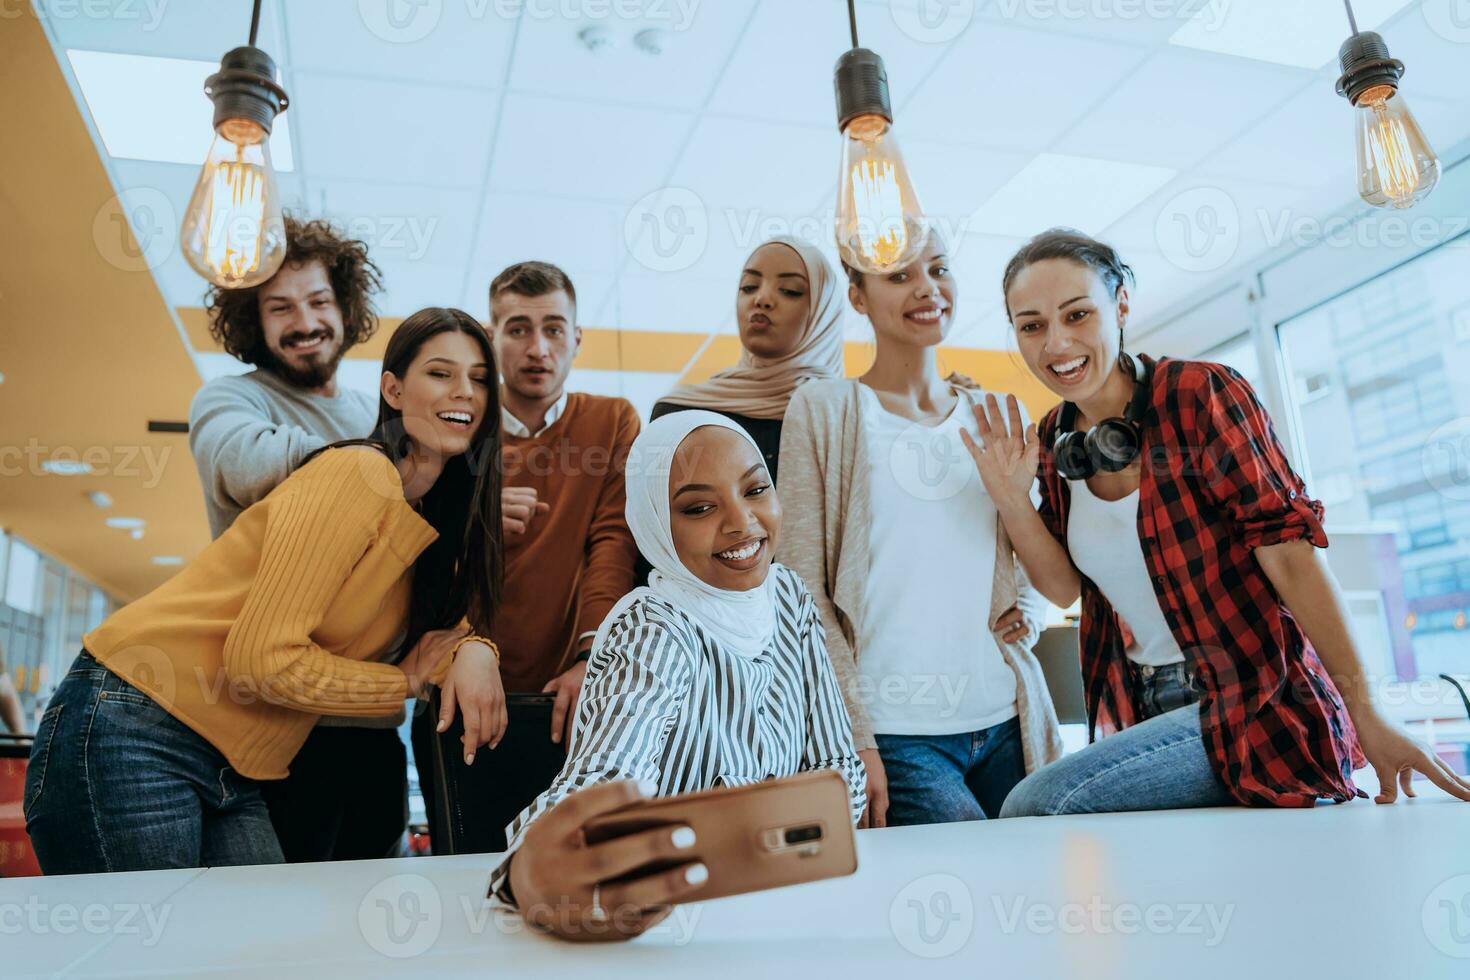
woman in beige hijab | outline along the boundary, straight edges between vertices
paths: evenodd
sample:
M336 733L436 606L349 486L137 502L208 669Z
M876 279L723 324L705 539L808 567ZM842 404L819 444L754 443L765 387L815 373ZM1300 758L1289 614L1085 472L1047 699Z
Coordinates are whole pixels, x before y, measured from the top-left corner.
M653 420L679 410L704 409L722 414L746 429L761 450L772 478L776 480L782 421L789 399L799 385L810 379L835 379L843 376L843 340L841 328L841 297L833 271L819 250L797 239L782 237L763 242L745 261L737 294L737 319L743 351L738 364L703 383L679 386L662 399L652 409Z

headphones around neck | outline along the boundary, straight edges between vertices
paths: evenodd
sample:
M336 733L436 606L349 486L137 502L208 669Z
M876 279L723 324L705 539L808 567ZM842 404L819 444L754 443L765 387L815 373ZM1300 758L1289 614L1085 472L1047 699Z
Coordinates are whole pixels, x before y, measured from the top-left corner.
M1140 421L1149 403L1152 388L1153 364L1121 354L1123 365L1132 371L1137 382L1134 393L1122 418L1114 417L1103 420L1084 433L1074 431L1078 411L1075 403L1067 402L1062 407L1053 451L1058 472L1067 480L1084 480L1099 472L1118 472L1128 467L1138 456L1142 447Z

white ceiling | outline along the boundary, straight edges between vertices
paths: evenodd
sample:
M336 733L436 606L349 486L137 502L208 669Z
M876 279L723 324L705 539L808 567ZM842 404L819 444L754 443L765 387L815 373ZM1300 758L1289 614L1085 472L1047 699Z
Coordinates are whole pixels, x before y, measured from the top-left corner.
M341 221L369 244L386 277L382 312L400 316L428 304L456 304L484 317L486 284L509 261L539 257L566 266L578 286L585 326L733 333L733 293L740 260L767 234L789 228L829 246L838 143L833 114L832 65L848 44L844 3L830 0L266 0L260 43L276 60L289 95L291 170L280 175L286 201ZM900 136L924 205L953 233L954 268L963 286L955 341L980 348L1005 345L998 286L1002 265L1024 236L1054 222L1076 223L1117 243L1141 274L1134 311L1145 320L1273 245L1284 220L1332 214L1353 200L1351 108L1333 92L1336 46L1349 33L1338 0L859 0L860 39L887 61ZM85 16L88 5L39 0L57 48L213 62L246 38L247 0L161 0L103 3L110 17ZM1403 90L1436 145L1445 150L1470 137L1470 33L1446 19L1443 0L1357 0L1362 26L1378 28L1408 68ZM166 237L181 217L198 170L189 164L136 159L138 140L99 143L119 191L145 206L130 209L165 297L173 305L199 305L204 289ZM210 139L207 101L195 86L196 113L179 106L178 92L128 91L168 71L82 78L58 52L101 134L152 126L162 146L193 138L201 160ZM1234 220L1236 227L1202 255L1187 235ZM650 26L667 31L662 56L638 50L633 35ZM602 26L616 44L592 54L577 39L584 27ZM661 252L646 232L661 220L666 238Z

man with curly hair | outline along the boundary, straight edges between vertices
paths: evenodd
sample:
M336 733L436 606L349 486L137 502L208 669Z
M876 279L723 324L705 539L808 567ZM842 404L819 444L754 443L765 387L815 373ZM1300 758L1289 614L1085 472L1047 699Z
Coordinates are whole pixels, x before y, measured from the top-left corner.
M228 353L257 370L238 376L216 378L198 391L190 410L190 446L203 483L212 537L218 537L243 510L264 497L313 451L332 441L367 436L377 417L377 401L361 392L339 390L335 379L338 366L347 349L370 338L378 325L370 295L380 288L379 275L362 242L342 238L326 221L303 221L287 216L288 253L280 270L268 281L251 289L211 289L209 299L210 333Z
M325 221L286 218L288 252L281 268L269 281L251 289L212 289L209 298L210 333L229 354L256 369L241 375L218 378L201 387L190 410L190 444L202 482L212 535L217 538L244 510L267 495L315 450L334 441L368 436L378 415L377 398L339 387L335 374L347 350L371 337L378 324L370 298L381 288L379 274L362 242L346 238ZM407 754L396 730L406 718L401 714L379 719L323 717L298 753L287 778L262 785L282 851L289 862L386 858L396 851L407 822Z

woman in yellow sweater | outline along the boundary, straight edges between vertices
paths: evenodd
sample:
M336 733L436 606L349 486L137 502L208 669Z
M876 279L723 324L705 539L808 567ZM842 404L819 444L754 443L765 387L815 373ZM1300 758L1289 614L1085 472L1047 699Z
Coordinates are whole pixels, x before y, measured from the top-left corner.
M120 610L84 638L84 648L53 697L38 728L23 798L28 829L45 874L280 862L282 857L257 781L281 778L320 714L390 716L432 683L443 688L442 731L458 709L464 717L466 760L485 742L494 747L504 733L506 715L496 649L486 640L498 602L501 572L498 468L500 416L493 351L481 326L463 311L430 307L407 318L390 339L384 359L378 423L370 439L328 447L312 457L164 585ZM392 647L407 653L397 665L369 661L378 651Z

